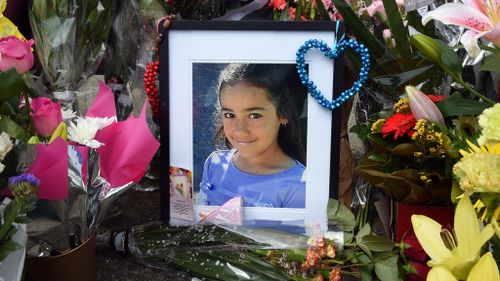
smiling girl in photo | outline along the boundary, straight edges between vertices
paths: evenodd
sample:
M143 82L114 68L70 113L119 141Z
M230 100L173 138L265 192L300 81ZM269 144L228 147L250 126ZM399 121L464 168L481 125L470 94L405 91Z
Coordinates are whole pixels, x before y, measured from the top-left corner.
M293 64L230 64L222 70L219 79L219 126L216 136L216 141L222 142L228 149L213 152L205 161L202 181L200 185L200 202L205 205L221 205L233 197L242 196L246 207L305 208L305 155L299 121L306 93L300 83Z

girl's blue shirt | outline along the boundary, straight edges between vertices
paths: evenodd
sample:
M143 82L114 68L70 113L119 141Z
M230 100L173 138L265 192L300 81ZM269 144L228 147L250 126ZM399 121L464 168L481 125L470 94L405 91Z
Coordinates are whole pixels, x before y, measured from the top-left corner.
M305 167L296 160L296 165L288 169L277 173L264 175L259 175L247 173L240 170L234 165L233 158L236 151L233 150L214 151L206 160L204 166L203 176L200 186L199 204L217 206L224 204L228 200L237 196L242 196L246 207L298 208L305 208L305 182L304 175Z

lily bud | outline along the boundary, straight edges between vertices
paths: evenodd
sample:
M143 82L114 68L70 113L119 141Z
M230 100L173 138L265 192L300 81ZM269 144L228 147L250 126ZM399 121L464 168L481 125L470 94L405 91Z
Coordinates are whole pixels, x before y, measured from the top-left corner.
M433 61L433 62L438 63L440 62L441 52L438 45L436 43L432 38L422 34L416 34L411 36L411 43L425 56Z
M444 119L441 113L435 104L429 97L419 90L413 86L407 86L405 89L407 94L410 106L411 111L414 116L416 120L426 119L436 124L444 125Z

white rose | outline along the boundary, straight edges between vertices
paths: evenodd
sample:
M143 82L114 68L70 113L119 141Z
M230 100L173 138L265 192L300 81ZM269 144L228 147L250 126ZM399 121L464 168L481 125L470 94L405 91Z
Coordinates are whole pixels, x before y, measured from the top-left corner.
M5 164L4 166L1 162L0 165L0 173L2 173L5 167Z
M8 134L4 132L3 131L0 135L0 161L4 159L7 153L13 148L13 144Z

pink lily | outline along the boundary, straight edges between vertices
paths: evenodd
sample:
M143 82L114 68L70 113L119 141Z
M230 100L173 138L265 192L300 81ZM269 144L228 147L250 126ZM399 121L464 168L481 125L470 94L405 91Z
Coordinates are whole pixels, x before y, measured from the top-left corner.
M462 36L460 40L469 54L474 58L478 56L480 51L477 41L481 36L500 48L500 0L464 0L464 4L458 3L447 3L428 13L421 19L424 25L431 20L438 20L445 24L450 24L464 27L468 30Z
M440 111L433 101L425 94L413 86L406 86L405 90L407 94L411 111L414 116L416 120L426 119L436 124L444 125L444 119Z

